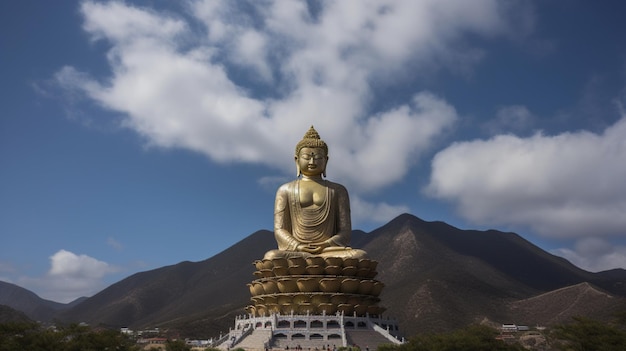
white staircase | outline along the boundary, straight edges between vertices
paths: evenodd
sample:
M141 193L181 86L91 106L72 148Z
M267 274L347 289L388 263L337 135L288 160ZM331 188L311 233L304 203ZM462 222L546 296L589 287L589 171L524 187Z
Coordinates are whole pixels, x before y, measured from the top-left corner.
M268 329L255 329L254 331L245 337L231 348L242 348L246 350L264 350L264 346L268 344L272 336L272 331Z

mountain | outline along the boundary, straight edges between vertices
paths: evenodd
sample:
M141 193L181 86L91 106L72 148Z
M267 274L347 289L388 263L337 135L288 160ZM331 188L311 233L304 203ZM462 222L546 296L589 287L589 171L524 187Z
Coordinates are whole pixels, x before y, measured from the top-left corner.
M60 315L61 319L120 327L125 326L139 327L166 326L182 329L189 333L205 336L208 330L213 335L232 327L235 315L243 313L243 307L248 304L250 294L246 284L253 279L253 261L263 257L265 252L275 247L273 233L268 231L258 231L226 250L206 260L198 262L182 262L178 264L135 274L111 286Z
M610 278L603 274L595 274L580 269L562 258L550 254L513 233L505 233L493 230L485 231L461 230L441 222L425 222L411 215L404 214L369 234L359 242L371 256L379 261L379 279L387 285L381 298L388 308L387 315L397 316L408 336L419 331L443 331L486 320L502 323L507 321L533 324L542 323L547 319L535 320L527 315L518 316L510 304L553 290L586 282L599 286L616 295L614 307L626 309L624 298L625 294L621 284L626 278L626 270L616 270ZM554 304L554 313L561 313L568 308L569 300Z
M493 230L485 231L462 230L441 222L426 222L412 215L404 214L370 233L354 230L351 245L367 251L371 257L379 262L377 279L385 283L381 305L388 308L386 315L398 319L405 334L410 336L418 332L451 330L474 322L489 321L496 323L543 324L561 320L555 317L597 311L595 317L607 319L614 310L626 309L626 270L592 273L579 269L564 259L550 254L513 233L505 233ZM246 286L253 278L253 261L262 257L265 252L276 247L272 231L258 231L217 255L201 262L186 262L132 275L55 316L64 320L117 327L127 326L134 329L157 327L180 331L182 335L192 337L216 336L232 327L234 316L244 314L243 307L249 303L249 290Z
M616 306L619 306L619 299L585 282L572 286L562 288L527 299L517 301L511 304L511 309L514 315L518 316L519 321L532 320L534 324L548 325L556 323L560 323L568 321L571 317L578 316L584 316L595 319L602 319L616 312Z
M0 304L0 323L27 323L32 321L26 314L22 312L5 305Z
M11 308L22 312L30 318L34 320L45 321L51 320L55 316L62 310L71 307L73 304L64 304L40 298L38 295L28 290L11 283L0 281L0 305L5 305Z

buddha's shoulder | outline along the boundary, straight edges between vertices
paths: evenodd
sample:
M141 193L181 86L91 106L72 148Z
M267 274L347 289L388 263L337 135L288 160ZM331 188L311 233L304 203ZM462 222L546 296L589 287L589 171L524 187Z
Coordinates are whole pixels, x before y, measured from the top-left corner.
M294 180L287 183L282 184L278 189L278 192L290 191L292 189L296 186L297 182L297 180Z
M333 182L327 180L326 183L327 186L332 189L339 192L346 192L347 194L347 189L341 184Z
M322 183L326 186L338 192L347 192L347 189L341 184L326 180ZM298 179L283 184L278 188L278 192L285 192L290 191L296 187L298 183Z

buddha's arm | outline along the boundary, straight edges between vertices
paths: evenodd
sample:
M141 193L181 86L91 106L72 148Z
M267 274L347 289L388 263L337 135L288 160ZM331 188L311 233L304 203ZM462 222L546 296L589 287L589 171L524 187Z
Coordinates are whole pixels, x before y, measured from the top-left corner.
M336 184L335 193L337 200L337 207L336 226L337 232L331 238L327 240L329 246L339 246L346 247L350 245L351 234L352 230L351 223L350 202L347 190L342 185Z
M292 232L291 218L290 215L288 194L289 190L288 184L279 187L276 195L274 215L274 233L278 246L278 250L291 251L297 251L297 247L300 243L293 237Z

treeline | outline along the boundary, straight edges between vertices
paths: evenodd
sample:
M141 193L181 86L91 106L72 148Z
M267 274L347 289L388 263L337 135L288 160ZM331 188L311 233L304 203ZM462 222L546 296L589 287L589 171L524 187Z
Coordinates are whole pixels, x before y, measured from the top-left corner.
M46 327L34 322L16 322L0 323L0 351L100 351L105 350L128 351L138 351L143 349L133 338L117 330L90 327L85 325L73 324L62 326ZM169 340L163 345L154 346L149 350L159 350L172 351L187 351L192 349L182 340Z
M120 332L116 330L95 330L87 326L75 324L57 327L46 327L34 322L0 323L0 351L15 351L19 350L40 351L71 351L110 350L131 351L140 350L136 342Z
M455 351L459 350L468 351L487 351L491 350L504 351L518 351L527 350L518 344L509 344L495 338L499 333L491 327L479 325L473 325L453 332L437 334L419 334L411 338L407 343L400 345L384 345L379 347L377 351Z
M501 334L489 326L475 325L449 333L416 335L403 345L383 345L378 348L379 351L455 351L459 350L470 351L524 351L528 350L549 351L626 351L626 313L622 313L613 323L606 323L586 318L575 318L569 323L557 325L542 334L541 342L530 344L521 342L527 333L516 333L516 338L505 341L496 338ZM104 350L137 351L141 349L135 340L117 330L103 329L94 329L85 325L72 324L65 326L47 328L33 322L14 322L10 323L0 323L0 351L79 351ZM165 346L166 351L185 351L191 348L181 340L167 342Z
M541 338L533 339L532 343L522 343L525 333L517 333L516 337L505 341L498 338L500 332L488 326L474 325L450 333L417 335L404 344L400 345L384 345L378 348L379 351L456 351L460 350L469 351L525 351L529 350L546 351L622 351L626 350L626 313L619 316L614 323L606 323L582 317L573 318L571 322L558 325L541 334Z

